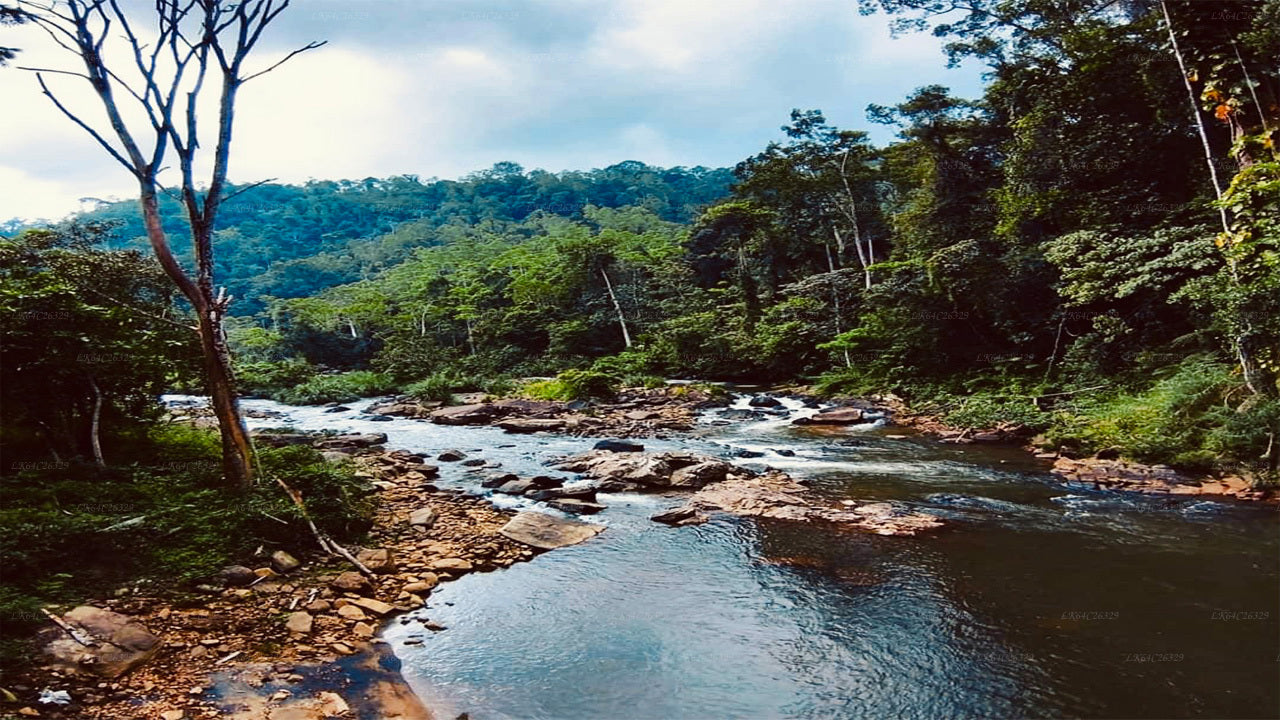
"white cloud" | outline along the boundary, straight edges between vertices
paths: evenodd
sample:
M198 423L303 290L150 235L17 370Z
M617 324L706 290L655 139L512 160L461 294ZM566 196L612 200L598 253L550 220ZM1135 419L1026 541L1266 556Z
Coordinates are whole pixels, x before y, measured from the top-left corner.
M426 177L457 177L504 159L553 170L599 167L632 158L655 164L731 165L775 138L791 107L820 108L839 126L866 127L862 109L868 102L893 103L916 86L936 82L975 86L976 71L945 71L936 39L922 35L890 40L885 17L860 17L851 0L616 0L547 0L515 10L474 0L465 6L444 0L365 4L352 11L344 2L318 0L283 14L270 50L254 60L260 68L307 39L328 38L329 45L296 58L275 72L246 85L240 97L230 177L239 183L275 177L287 182L413 173ZM79 196L132 196L132 179L42 97L28 73L0 70L0 96L16 99L17 111L0 112L0 217L54 215L77 208ZM6 41L24 48L20 62L55 62L60 51L47 49L47 38L27 26L6 30ZM200 116L207 130L213 127L211 107Z

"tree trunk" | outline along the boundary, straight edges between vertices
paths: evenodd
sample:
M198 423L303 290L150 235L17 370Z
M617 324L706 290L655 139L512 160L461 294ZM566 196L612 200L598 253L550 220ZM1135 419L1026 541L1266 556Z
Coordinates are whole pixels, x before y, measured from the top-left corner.
M1277 383L1278 378L1276 372L1258 361L1260 347L1256 337L1252 335L1235 338L1238 360L1240 364L1244 381L1249 390L1256 395L1269 399L1280 399L1280 387Z
M224 477L231 486L241 490L248 490L254 482L253 448L248 432L241 415L235 390L230 355L222 329L221 310L214 309L210 312L201 314L199 325L200 340L205 361L206 379L212 407L219 424L222 449L222 461Z
M1171 48L1180 70L1200 139L1216 199L1221 199L1222 189L1207 132L1186 65L1172 25L1172 21L1165 0L1161 0L1160 5L1167 27ZM1220 219L1224 232L1231 231L1226 208L1219 208Z
M221 439L224 480L234 489L245 490L253 485L254 469L252 444L239 409L235 393L231 361L222 328L223 309L213 298L192 282L173 255L161 223L155 188L143 182L140 201L149 241L162 268L192 305L197 316L197 327L204 361L207 386L213 410L218 421Z
M1234 346L1246 385L1253 394L1269 398L1280 396L1280 392L1277 388L1277 373L1262 364L1258 359L1259 352L1258 341L1254 334L1252 321L1246 318L1243 322L1243 329L1236 331L1230 339ZM1172 50L1183 78L1184 84L1201 141L1205 158L1216 199L1221 200L1222 190L1206 128L1174 29L1166 0L1161 0L1160 7L1166 23ZM1236 263L1228 254L1226 261L1232 282L1237 285L1241 283ZM1226 208L1219 206L1219 214L1224 234L1231 234L1231 222ZM1236 157L1242 169L1253 161L1246 155Z
M604 280L607 292L616 312L626 348L632 348L632 341L626 323L624 314L619 302L614 292L610 279L605 270L602 267L599 272Z
M103 401L100 389L93 379L89 377L89 382L94 394L94 402L91 416L90 433L90 443L96 466L100 468L106 468L100 442L100 418Z

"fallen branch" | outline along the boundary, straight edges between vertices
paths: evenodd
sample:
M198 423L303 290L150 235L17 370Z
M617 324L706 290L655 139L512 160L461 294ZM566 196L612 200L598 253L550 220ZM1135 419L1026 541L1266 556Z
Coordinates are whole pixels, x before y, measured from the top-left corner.
M93 638L76 629L56 615L45 608L41 608L41 612L78 643L86 647L96 647L97 643Z
M275 474L274 479L284 490L299 511L322 550L331 555L339 555L355 566L360 572L368 577L374 577L374 573L364 565L347 550L320 531L308 513L301 494L292 488L279 476Z

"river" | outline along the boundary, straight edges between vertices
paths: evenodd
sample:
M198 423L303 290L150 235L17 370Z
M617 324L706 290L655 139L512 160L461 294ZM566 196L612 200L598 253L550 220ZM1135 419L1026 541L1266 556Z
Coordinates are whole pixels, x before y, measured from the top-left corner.
M946 445L879 426L835 433L789 425L800 404L789 400L784 416L716 425L706 421L688 440L644 442L649 450L684 448L727 456L735 449L764 453L738 462L768 464L810 481L814 491L832 499L893 500L941 515L949 526L915 538L876 536L825 526L718 516L706 525L673 529L647 520L657 510L681 504L677 499L632 494L599 496L609 509L591 519L609 527L595 539L495 572L467 575L438 589L420 612L449 629L426 633L418 623L389 625L384 634L403 661L406 678L440 717L582 719L1099 717L1103 718L1276 717L1280 712L1280 535L1275 511L1247 504L1084 491L1057 484L1044 464L1017 449ZM338 414L247 399L245 409L283 412L285 420L252 420L252 426L388 433L390 446L431 453L457 447L522 475L547 474L547 459L590 448L591 438L508 435L494 428L457 428L404 419L380 423L361 418L365 400ZM478 477L455 464L443 463L440 484L479 492ZM497 496L505 507L536 505L523 499Z

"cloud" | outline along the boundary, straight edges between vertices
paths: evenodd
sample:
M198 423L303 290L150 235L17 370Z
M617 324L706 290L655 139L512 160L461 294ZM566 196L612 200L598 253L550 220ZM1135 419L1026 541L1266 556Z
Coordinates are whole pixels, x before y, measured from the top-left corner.
M730 166L778 137L792 107L821 108L837 125L871 130L880 142L892 138L892 129L868 125L863 114L867 103L895 103L917 86L938 82L972 96L980 86L976 69L947 70L935 38L921 35L890 39L887 18L861 16L849 0L807 0L801 4L750 0L546 0L516 4L493 0L306 0L291 7L269 31L256 63L263 65L310 40L328 39L329 45L293 59L279 70L247 85L241 95L231 165L232 180L350 178L412 173L425 177L457 177L504 159L551 170L597 168L629 159L658 164ZM132 195L132 180L41 97L27 74L8 69L0 71L0 95L17 99L18 111L0 114L0 219L76 209L81 195ZM53 58L41 34L19 27L12 42L25 48L23 60Z

